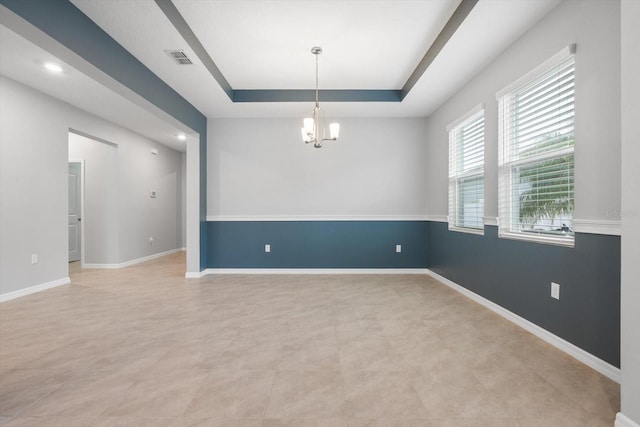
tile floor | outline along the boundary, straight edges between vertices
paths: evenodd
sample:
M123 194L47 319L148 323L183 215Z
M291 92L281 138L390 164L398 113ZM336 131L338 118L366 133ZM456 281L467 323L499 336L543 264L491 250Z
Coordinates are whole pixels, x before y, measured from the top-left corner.
M320 275L208 276L199 280L184 280L184 254L178 254L120 270L82 270L71 266L72 284L0 304L0 426L211 426L215 427L342 426L534 427L612 426L619 406L619 385L427 276L402 275Z

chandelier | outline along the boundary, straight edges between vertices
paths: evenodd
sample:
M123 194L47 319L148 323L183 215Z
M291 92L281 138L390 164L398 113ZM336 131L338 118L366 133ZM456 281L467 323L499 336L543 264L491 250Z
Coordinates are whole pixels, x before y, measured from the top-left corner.
M315 106L313 110L312 117L305 118L303 122L303 128L301 129L303 141L306 143L313 143L314 147L321 148L324 141L334 141L338 139L340 125L337 123L330 123L329 128L329 137L326 137L324 110L319 106L318 75L318 57L322 52L322 47L313 47L310 52L316 56L316 75L315 98ZM323 135L319 135L321 131Z

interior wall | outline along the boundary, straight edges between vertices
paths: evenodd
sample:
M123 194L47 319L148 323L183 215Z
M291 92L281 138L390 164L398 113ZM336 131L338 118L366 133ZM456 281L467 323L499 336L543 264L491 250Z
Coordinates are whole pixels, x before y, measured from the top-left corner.
M5 77L0 77L0 109L1 189L0 230L2 236L0 247L1 272L0 295L62 279L68 276L67 186L69 129L110 141L118 141L119 211L119 223L127 222L126 227L120 227L117 263L121 263L180 247L180 233L176 220L179 208L181 167L180 153ZM159 198L152 200L148 196L151 189L158 190ZM39 262L32 265L30 256L36 252L39 256ZM159 155L151 157L150 148L159 149ZM150 247L148 240L151 235L155 238L154 245ZM126 186L128 193L122 194Z
M68 276L68 237L67 216L68 168L67 153L68 123L60 117L69 118L68 113L57 110L58 104L55 100L30 90L15 82L0 76L0 169L0 296L26 288L62 280ZM31 254L38 254L38 264L31 264Z
M180 246L182 249L186 249L186 236L187 232L186 221L187 216L186 211L187 176L186 172L187 168L186 157L186 153L181 153L181 188L180 211L180 219L179 224L181 231L180 235L181 237Z
M321 150L303 143L300 136L301 118L283 119L210 119L208 134L208 268L424 268L426 264L426 203L424 119L339 119L342 134L337 142L326 142ZM401 253L396 251L396 245L402 245ZM264 250L267 244L271 247L270 253Z
M640 157L639 137L640 133L640 100L638 96L640 92L640 40L640 2L633 0L623 0L622 5L622 123L622 267L621 312L621 364L622 372L621 395L621 412L628 418L640 426L640 349L640 333L638 329L640 322L640 288L639 284L640 270L640 245L640 194L637 183L640 182L640 169L637 164ZM620 422L617 426L624 427L630 424Z
M187 140L187 145L191 147L187 162L189 174L188 193L196 192L188 195L187 222L188 237L187 242L187 273L197 275L205 267L207 256L206 189L206 173L207 118L108 35L69 1L30 2L7 0L0 0L3 22L7 27L133 102L144 105L150 111L181 129L188 128L199 139L194 143Z
M429 142L427 156L428 214L434 216L446 216L448 199L448 144L447 125L480 103L484 103L485 113L485 217L496 218L498 214L498 107L495 94L570 44L576 43L575 108L575 210L574 219L601 222L619 221L620 199L620 19L620 5L619 1L599 0L578 1L570 0L561 3L505 51L448 101L428 118L427 138Z
M570 0L561 3L519 39L427 119L427 151L426 160L429 218L434 220L428 227L428 265L430 269L560 337L615 367L620 367L620 221L620 2L604 0L576 1ZM575 247L571 248L499 238L496 219L498 214L498 118L496 93L567 46L576 42L575 161ZM485 225L484 236L448 231L446 222L448 198L448 144L447 125L480 103L485 105ZM561 284L560 301L550 297L551 281Z
M132 133L118 142L119 214L119 262L123 263L149 256L181 248L181 227L178 223L181 210L181 153L167 147L161 144ZM156 197L151 197L151 191L156 191ZM151 150L157 150L157 154L153 154Z
M69 133L69 161L84 160L83 199L82 226L84 247L82 252L83 256L81 263L86 264L119 264L118 229L119 223L118 206L118 150L117 145L95 140L73 133Z
M69 134L69 159L85 159L85 256L84 263L95 267L116 265L182 247L182 154L139 135L130 132L121 134L122 139L114 143L105 140L101 141L73 133ZM155 190L157 197L151 198L149 193ZM150 150L157 150L158 154L152 154Z
M300 132L302 121L302 118L278 119L215 119L209 121L208 166L208 217L232 219L244 218L263 219L286 217L296 219L337 217L389 217L424 216L426 212L426 172L424 167L425 149L424 133L425 127L424 119L339 119L341 132L339 141L325 143L323 148L317 149L302 142Z

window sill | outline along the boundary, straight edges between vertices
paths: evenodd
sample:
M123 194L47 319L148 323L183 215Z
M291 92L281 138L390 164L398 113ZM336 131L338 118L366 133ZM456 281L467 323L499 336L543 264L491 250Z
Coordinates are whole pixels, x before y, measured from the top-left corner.
M484 235L484 228L478 229L459 227L449 225L448 230L450 231L459 232L478 235Z
M558 236L533 234L522 232L513 232L499 231L498 237L508 239L525 241L535 243L547 244L568 247L575 247L575 241L574 236Z

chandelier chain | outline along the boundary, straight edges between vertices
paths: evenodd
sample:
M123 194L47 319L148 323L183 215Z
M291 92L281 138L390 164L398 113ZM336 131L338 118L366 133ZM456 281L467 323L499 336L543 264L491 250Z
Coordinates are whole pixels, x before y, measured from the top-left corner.
M315 94L315 104L317 108L319 105L319 93L318 86L319 88L318 69L318 54L315 54L316 60L316 69Z

